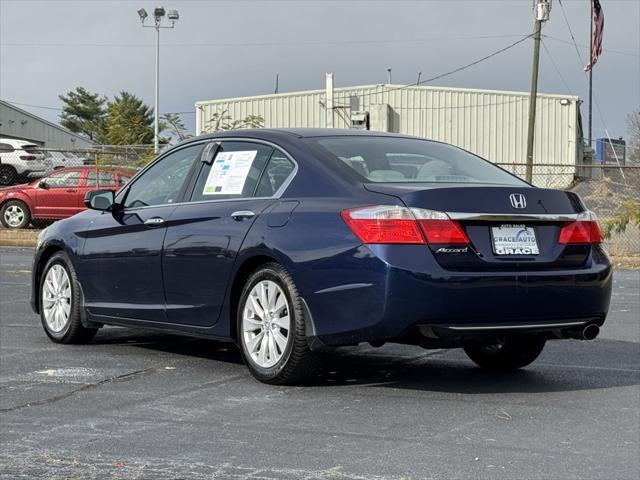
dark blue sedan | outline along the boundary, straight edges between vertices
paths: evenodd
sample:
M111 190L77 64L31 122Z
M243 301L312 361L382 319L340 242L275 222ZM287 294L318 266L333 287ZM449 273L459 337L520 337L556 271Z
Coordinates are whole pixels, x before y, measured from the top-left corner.
M32 308L40 314L45 332L55 343L87 343L104 324L158 329L237 343L252 374L261 381L278 384L301 382L318 368L317 351L365 342L378 346L390 341L432 348L462 348L482 368L518 369L535 361L548 339L595 339L608 311L613 267L601 245L601 233L596 219L575 193L536 188L473 154L447 144L404 136L344 130L258 130L219 133L193 138L161 155L114 195L111 191L91 191L85 200L89 210L50 226L40 235L33 268Z

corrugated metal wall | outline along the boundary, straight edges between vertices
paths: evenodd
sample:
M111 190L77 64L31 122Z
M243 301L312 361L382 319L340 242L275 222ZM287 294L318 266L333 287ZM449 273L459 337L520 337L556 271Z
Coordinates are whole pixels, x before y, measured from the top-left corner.
M48 148L69 149L68 150L89 148L95 145L92 142L61 127L11 105L5 102L0 102L0 137L6 137L27 140Z
M338 128L349 128L351 111L362 110L372 112L377 105L388 104L391 109L388 131L444 141L461 147L499 164L520 164L526 161L527 120L529 104L528 93L475 90L418 86L403 88L391 85L378 85L335 89L334 125ZM325 127L325 94L324 90L200 102L196 104L198 134L208 132L212 127L209 120L214 114L225 110L235 120L251 115L261 115L265 120L265 127L272 128L301 127ZM536 163L569 166L576 163L579 150L578 97L542 94L538 96L534 157ZM536 167L534 171L534 183L546 186L566 186L571 181L574 169L570 167ZM510 169L518 173L524 172L524 167L514 167ZM376 131L376 125L372 124L371 129ZM559 174L552 178L551 173Z

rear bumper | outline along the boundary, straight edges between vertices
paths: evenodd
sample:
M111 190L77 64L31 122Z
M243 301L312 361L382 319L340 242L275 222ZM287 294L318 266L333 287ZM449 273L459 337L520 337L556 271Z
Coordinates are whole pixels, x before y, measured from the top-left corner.
M422 250L423 246L370 246L370 257L363 261L367 267L342 275L349 283L318 290L305 298L309 305L318 339L328 345L341 345L398 338L417 327L428 326L456 335L469 335L493 331L517 330L522 333L553 329L555 325L570 327L588 323L603 324L609 307L612 279L611 263L602 249L595 247L583 267L569 270L468 272L444 271L433 258Z

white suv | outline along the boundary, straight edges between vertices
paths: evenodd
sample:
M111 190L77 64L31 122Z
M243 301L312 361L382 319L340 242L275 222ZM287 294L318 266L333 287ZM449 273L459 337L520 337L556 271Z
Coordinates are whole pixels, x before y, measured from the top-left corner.
M19 181L26 181L31 178L39 178L51 172L52 170L52 165L50 160L46 159L44 154L38 150L41 147L28 141L5 138L0 138L0 186L4 186L11 185Z

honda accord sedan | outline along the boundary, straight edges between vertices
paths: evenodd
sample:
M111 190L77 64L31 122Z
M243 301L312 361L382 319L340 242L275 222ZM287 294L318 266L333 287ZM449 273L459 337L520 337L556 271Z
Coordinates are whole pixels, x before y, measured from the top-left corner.
M276 384L298 383L311 377L318 367L318 352L366 342L376 347L390 341L429 348L463 348L475 364L490 369L517 369L534 362L548 340L596 338L608 312L613 271L595 217L573 192L536 188L477 156L449 144L392 134L341 130L276 130L262 129L219 133L193 138L161 155L117 192L101 190L88 192L85 201L88 210L48 227L39 237L34 260L31 303L50 339L60 343L89 342L103 325L149 328L237 343L250 372L261 381Z

